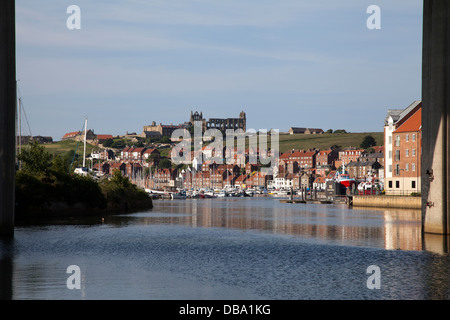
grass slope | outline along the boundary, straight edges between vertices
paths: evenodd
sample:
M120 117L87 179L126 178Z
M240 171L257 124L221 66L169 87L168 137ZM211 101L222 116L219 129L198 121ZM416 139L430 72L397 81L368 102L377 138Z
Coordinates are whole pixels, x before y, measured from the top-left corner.
M378 146L384 145L383 132L366 132L364 133L327 134L312 135L298 134L291 135L289 134L279 134L279 142L280 152L282 153L292 149L300 150L301 149L305 150L314 148L323 150L328 149L335 144L342 148L351 147L359 147L365 136L370 135L374 137ZM54 155L63 154L71 150L77 150L77 153L82 155L83 151L83 143L69 140L66 140L44 145L48 152ZM95 147L93 145L87 144L86 153L90 154ZM171 150L168 148L166 149L160 149L161 154L165 155ZM270 137L268 137L268 142L270 146Z
M368 135L370 135L374 137L378 146L384 145L383 132L368 132L366 133L356 133L334 134L307 135L303 134L296 134L292 135L280 134L280 140L279 142L280 152L285 152L292 149L301 149L305 150L314 148L323 150L328 149L335 144L342 148L349 147L359 147L364 138Z
M65 141L60 141L49 144L45 144L43 145L50 154L55 155L62 155L72 150L78 154L82 155L83 153L84 143L70 140L63 140ZM94 146L88 143L86 145L86 154L90 154L94 148Z

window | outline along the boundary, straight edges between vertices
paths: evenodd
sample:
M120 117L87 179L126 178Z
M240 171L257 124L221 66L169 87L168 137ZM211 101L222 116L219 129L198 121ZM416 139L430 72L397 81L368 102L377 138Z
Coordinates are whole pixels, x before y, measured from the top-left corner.
M412 166L412 171L415 171L415 163L413 163Z
M416 188L416 181L411 181L411 188L414 189Z
M399 164L396 164L395 169L395 174L398 175L400 174L400 171Z
M409 149L406 149L406 154L405 152L407 158L409 155Z
M406 167L405 170L408 171L409 171L409 163L406 163Z
M406 142L409 142L409 134L407 134L406 137Z
M389 181L388 183L390 189L391 187L392 189L393 185L392 181Z
M415 141L416 139L416 134L412 134L412 141Z
M400 150L395 150L395 161L400 161Z
M396 142L395 140L395 146L399 147L400 145L400 136L398 135L397 134L395 138Z
M412 149L412 156L415 156L416 154L416 150L414 149Z
M389 154L389 159L392 159L392 152L390 149Z
M396 181L396 188L400 188L400 181Z
M392 173L392 165L389 165L389 173Z
M388 139L388 143L391 144L392 144L392 136L389 136Z

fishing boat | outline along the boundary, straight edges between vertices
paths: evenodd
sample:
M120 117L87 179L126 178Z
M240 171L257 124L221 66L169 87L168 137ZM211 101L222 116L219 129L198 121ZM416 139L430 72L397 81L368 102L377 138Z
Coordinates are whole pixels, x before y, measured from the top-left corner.
M348 188L352 188L353 185L357 183L355 179L351 178L347 171L345 171L345 165L343 164L341 172L338 172L337 171L335 180L345 187Z

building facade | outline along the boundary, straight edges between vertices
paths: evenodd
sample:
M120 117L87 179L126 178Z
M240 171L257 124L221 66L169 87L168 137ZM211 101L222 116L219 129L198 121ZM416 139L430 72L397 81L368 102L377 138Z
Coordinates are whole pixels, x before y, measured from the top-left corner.
M420 156L421 148L411 148L413 136L413 133L417 134L415 138L417 143L417 137L418 131L408 133L404 130L416 129L421 131L421 118L419 127L417 127L419 119L417 112L423 107L421 101L415 101L404 109L397 109L389 110L385 119L384 132L384 144L385 148L384 157L384 183L386 194L404 194L416 192L420 192L420 170L416 167L420 167ZM406 162L416 157L417 162ZM415 184L417 188L412 188L414 184L412 180L415 180ZM417 178L412 178L413 175L417 175ZM411 120L412 115L416 116ZM405 122L409 122L404 126ZM412 149L414 149L414 157ZM410 188L406 188L409 184Z
M421 193L421 118L422 110L421 108L409 116L407 120L398 127L393 133L393 142L392 177L387 180L386 193L400 193L402 194Z

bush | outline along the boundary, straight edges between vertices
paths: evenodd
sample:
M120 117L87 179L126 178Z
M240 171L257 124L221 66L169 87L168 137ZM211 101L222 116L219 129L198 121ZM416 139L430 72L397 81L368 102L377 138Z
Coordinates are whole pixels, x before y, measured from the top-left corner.
M104 147L111 147L113 145L114 141L112 138L110 138L106 140L105 141L103 144Z
M136 185L132 184L128 177L124 177L119 170L115 169L110 180L102 180L99 185L102 191L106 198L107 203L113 205L120 205L125 203L127 207L132 207L139 202L143 201L147 201L151 202L151 199L147 193L143 190L138 188Z
M95 181L92 177L69 173L70 164L67 159L59 156L52 157L41 145L33 144L30 149L20 154L19 158L23 163L23 169L16 171L16 187L15 191L16 203L16 211L19 217L29 217L33 215L64 214L65 208L71 207L75 205L81 205L80 215L85 215L99 210L109 209L110 204L125 204L125 209L132 208L139 204L144 204L146 208L152 207L151 199L145 191L138 188L126 177L122 177L120 171L116 170L111 179L99 182ZM64 212L51 212L52 204L61 204L63 209L58 209Z

